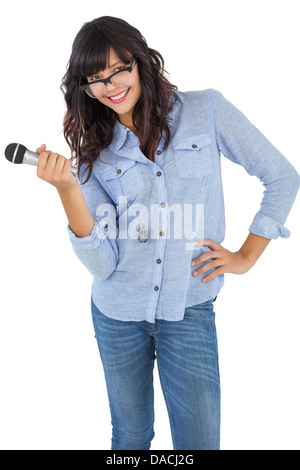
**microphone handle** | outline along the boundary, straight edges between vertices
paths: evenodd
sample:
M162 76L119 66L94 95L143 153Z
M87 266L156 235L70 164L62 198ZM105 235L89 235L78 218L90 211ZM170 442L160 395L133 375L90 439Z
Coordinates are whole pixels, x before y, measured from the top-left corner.
M35 166L37 166L37 164L39 156L38 154L29 150L26 150L25 155L24 153L23 163ZM71 169L72 174L75 176L77 176L78 169L77 168L72 166Z

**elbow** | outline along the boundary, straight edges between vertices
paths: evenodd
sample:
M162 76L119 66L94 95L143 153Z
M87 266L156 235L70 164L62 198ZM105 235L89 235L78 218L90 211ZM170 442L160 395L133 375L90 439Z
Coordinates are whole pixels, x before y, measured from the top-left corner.
M115 267L111 268L113 269L108 269L108 267L104 268L106 269L98 269L94 271L92 270L90 271L93 276L99 280L106 280L111 276L115 269Z
M294 190L296 194L298 190L300 185L300 176L295 168L291 165L288 172L285 174L284 175L286 178L287 183L292 191Z
M300 183L300 176L294 167L290 167L287 172L283 172L276 182L275 180L274 186L278 186L279 190L282 194L287 200L294 201L297 195L299 189Z
M96 278L100 280L106 280L112 275L116 268L118 261L116 254L113 252L112 256L107 260L107 263L103 264L100 263L95 266L91 267L90 268L89 270L92 275Z
M291 171L288 177L286 182L288 191L290 195L291 200L294 201L297 195L299 189L300 183L300 176L297 171L293 168L293 171Z
M295 170L293 179L294 183L294 184L295 189L296 195L298 191L300 186L300 176L296 170Z
M73 248L78 258L87 269L91 275L100 280L105 280L109 278L115 270L118 263L118 251L113 249L104 252L100 250L83 250L79 247L75 245Z

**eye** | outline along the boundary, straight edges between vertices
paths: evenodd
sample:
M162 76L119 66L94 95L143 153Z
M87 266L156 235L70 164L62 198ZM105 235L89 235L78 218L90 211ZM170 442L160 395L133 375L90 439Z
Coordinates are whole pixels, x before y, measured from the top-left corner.
M88 79L90 82L95 81L100 79L100 76L98 75L94 75L96 76L91 77Z
M118 72L123 70L127 67L125 66L120 66L115 68L115 72Z

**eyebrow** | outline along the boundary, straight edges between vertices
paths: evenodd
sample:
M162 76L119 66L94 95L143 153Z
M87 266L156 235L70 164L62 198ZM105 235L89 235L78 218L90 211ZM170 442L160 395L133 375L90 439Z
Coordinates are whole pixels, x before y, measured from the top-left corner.
M109 65L109 69L113 68L117 65L123 63L122 61L118 61L116 62L111 65ZM96 74L92 75L86 78L91 78Z
M124 63L120 61L118 61L113 64L108 67L111 68L112 68L119 64Z

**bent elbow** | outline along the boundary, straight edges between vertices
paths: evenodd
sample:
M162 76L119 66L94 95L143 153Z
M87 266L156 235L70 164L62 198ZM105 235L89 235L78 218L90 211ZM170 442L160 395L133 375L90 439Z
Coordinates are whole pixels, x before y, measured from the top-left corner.
M298 191L300 186L300 176L296 170L294 168L294 170L290 178L291 185L295 192L296 195Z
M91 272L92 275L96 278L100 280L106 280L111 276L115 269L115 267L112 269L106 269L96 270L95 272Z
M112 275L116 268L118 261L117 257L115 253L112 254L114 255L110 258L109 262L104 265L100 265L100 264L95 268L97 269L90 270L91 274L95 277L100 280L105 280L109 278Z

